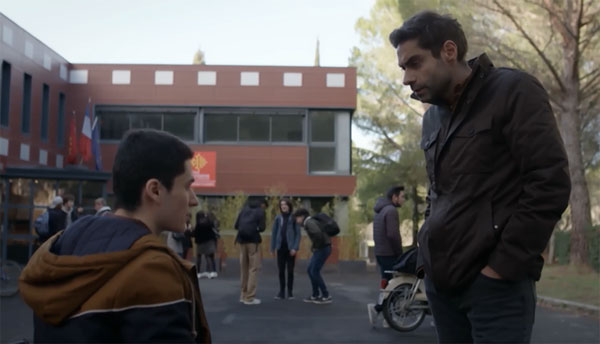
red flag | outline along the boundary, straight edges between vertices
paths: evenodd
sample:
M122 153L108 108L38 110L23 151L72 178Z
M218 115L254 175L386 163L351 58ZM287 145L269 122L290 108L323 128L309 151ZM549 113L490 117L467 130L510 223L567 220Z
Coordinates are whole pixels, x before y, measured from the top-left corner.
M92 134L91 125L92 124L90 112L90 105L91 99L87 105L84 120L80 137L80 147L79 147L83 160L87 162L91 158L92 154L91 147Z
M70 164L76 164L77 156L78 153L76 141L76 121L75 112L73 112L73 115L71 119L69 132L68 147L67 163Z

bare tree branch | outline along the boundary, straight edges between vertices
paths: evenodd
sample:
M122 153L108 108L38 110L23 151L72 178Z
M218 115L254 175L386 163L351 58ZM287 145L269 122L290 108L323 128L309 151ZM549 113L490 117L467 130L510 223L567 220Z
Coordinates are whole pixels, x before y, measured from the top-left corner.
M589 37L588 37L584 39L579 42L580 46L580 51L583 56L584 53L587 49L590 43L592 43L596 35L600 34L600 25L593 30L593 33L588 34Z
M388 88L401 102L415 114L420 117L422 117L423 116L420 111L417 110L411 105L409 103L392 85L388 84Z
M597 95L600 91L600 79L596 79L593 83L588 83L584 91L583 87L580 91L580 96L582 100L587 98L592 95Z
M537 6L545 10L556 24L563 27L565 33L569 34L572 38L576 38L576 34L572 30L568 23L562 20L562 18L557 14L560 10L554 2L544 0L543 3L536 1L526 1L529 3Z
M562 92L566 92L566 88L563 82L558 73L546 55L544 54L533 40L531 36L526 32L522 26L516 19L511 12L506 9L498 0L492 0L495 5L500 9L500 13L507 17L513 24L537 53L544 63L548 68L553 76L555 80Z
M383 127L377 118L373 118L373 122L378 129L379 129L381 134L384 136L385 140L395 148L401 151L402 147L391 138L388 133Z
M581 77L580 76L581 90L586 90L586 89L600 78L600 69L597 68ZM588 78L588 77L592 78L586 81L584 80Z
M497 49L493 48L491 48L494 52L507 60L516 68L521 70L525 70L524 66L517 60L503 52L505 51L504 46L501 47Z

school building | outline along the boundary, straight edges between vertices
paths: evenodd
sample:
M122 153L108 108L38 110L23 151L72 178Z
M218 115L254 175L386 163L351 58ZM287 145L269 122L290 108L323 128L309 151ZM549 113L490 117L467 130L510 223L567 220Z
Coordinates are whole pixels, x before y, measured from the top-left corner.
M253 66L105 64L79 64L68 61L8 18L0 13L0 58L1 62L0 105L0 179L2 240L4 245L12 240L31 243L33 239L32 224L56 194L75 194L76 203L91 211L94 199L101 196L111 200L110 174L116 149L123 134L131 128L153 128L173 133L188 143L197 154L194 160L196 182L194 188L199 197L214 200L239 193L254 196L266 195L275 190L301 200L304 205L317 210L336 196L342 200L336 209L343 227L345 209L344 200L355 191L356 178L351 173L351 118L356 106L356 68ZM94 157L86 161L79 156L69 160L69 143L77 145L81 135L87 105L91 121L97 120L102 161L97 171ZM70 135L71 120L75 122L77 140Z

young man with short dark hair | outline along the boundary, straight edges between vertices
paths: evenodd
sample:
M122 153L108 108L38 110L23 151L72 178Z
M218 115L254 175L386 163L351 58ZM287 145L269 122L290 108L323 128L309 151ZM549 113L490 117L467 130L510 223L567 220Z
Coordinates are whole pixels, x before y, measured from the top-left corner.
M191 164L193 153L189 147L173 135L153 130L135 130L127 133L119 145L113 166L113 189L117 204L115 215L82 217L67 230L50 239L36 251L23 271L20 280L20 291L24 300L34 311L34 342L200 342L205 343L211 340L193 264L179 258L158 236L163 231L181 232L185 227L186 213L199 203L191 187L193 180Z
M380 270L381 280L380 287L384 288L392 277L390 274L385 272L391 270L397 260L402 254L402 240L400 234L400 225L397 207L401 207L405 200L403 186L394 186L388 190L385 197L380 197L376 202L374 209L375 214L373 222L373 229L374 251L375 257ZM369 319L372 325L375 325L375 320L382 310L381 297L377 304L368 304L368 311Z
M506 68L496 68L485 54L468 61L464 59L468 46L463 30L455 19L432 12L422 12L412 17L390 34L390 42L396 50L399 65L404 71L403 83L413 89L412 97L422 102L432 104L423 116L421 147L424 151L429 184L426 219L418 235L419 251L419 271L424 269L426 289L440 342L529 342L535 315L535 281L539 280L543 264L542 253L557 222L568 204L570 185L567 157L546 92L537 79L522 71Z
M320 226L316 219L312 218L309 214L308 210L300 208L295 211L294 216L297 223L303 227L312 243L312 255L307 270L311 282L312 290L312 295L302 300L307 303L326 304L332 303L332 299L327 288L324 280L321 274L321 270L323 267L332 250L330 237L322 231Z

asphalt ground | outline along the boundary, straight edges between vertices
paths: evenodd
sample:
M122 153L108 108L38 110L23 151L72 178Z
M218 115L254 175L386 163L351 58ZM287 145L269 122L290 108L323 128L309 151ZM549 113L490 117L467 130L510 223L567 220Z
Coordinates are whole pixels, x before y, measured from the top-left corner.
M257 297L263 301L260 305L248 306L239 302L239 268L235 260L228 260L225 268L215 280L201 279L200 284L206 312L214 343L432 343L436 341L435 329L432 323L432 318L428 316L420 327L413 332L401 333L379 325L374 328L369 324L366 305L377 298L379 279L375 272L360 266L326 266L323 276L333 298L332 304L321 305L305 303L301 300L310 294L311 290L306 270L306 261L299 261L295 270L295 300L274 300L278 287L275 260L264 259L259 278ZM600 343L600 320L596 317L538 306L532 339L532 343ZM32 313L17 294L12 297L4 297L0 299L1 328L0 343L12 343L32 339Z

